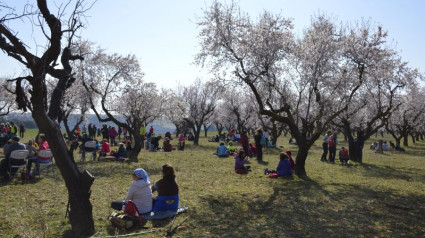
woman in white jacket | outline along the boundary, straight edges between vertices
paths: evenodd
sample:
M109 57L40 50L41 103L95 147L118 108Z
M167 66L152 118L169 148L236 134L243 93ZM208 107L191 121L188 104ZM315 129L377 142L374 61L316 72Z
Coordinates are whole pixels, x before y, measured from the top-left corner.
M135 169L132 175L134 182L130 186L126 198L122 201L114 201L111 203L111 207L116 210L122 210L124 203L129 200L133 201L137 208L139 213L142 214L152 211L152 191L151 191L149 178L145 170L141 168L137 168L139 169Z

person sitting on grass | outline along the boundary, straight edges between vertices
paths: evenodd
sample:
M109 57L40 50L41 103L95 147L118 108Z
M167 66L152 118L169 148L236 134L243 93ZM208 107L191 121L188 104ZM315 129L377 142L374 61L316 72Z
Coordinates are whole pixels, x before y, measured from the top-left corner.
M119 200L111 202L111 208L116 210L121 211L123 207L123 203L130 200L133 201L136 206L139 213L142 214L150 212L152 209L152 192L150 186L150 181L148 175L144 169L138 168L133 171L132 178L134 182L130 186L127 195L124 200L125 201Z
M248 151L247 154L246 152L247 156L251 157L255 157L257 153L257 150L255 144L251 143L249 143Z
M124 143L126 147L127 153L131 152L133 148L132 147L132 141L131 140L127 140L127 142L124 142Z
M184 133L181 133L178 140L179 141L178 144L178 150L183 151L184 151L185 145L185 138L183 134Z
M159 142L162 137L160 136L154 136L152 135L150 143L149 150L151 152L155 152L157 151L159 146Z
M244 165L247 161L246 155L244 150L240 150L237 156L235 156L235 172L238 174L247 174L250 170L251 172L250 166L246 166Z
M265 170L265 174L272 178L281 176L292 175L291 167L291 163L290 162L289 157L285 152L281 152L279 157L280 159L279 163L276 169L277 170L269 170L267 167Z
M234 146L232 141L230 141L228 145L228 150L230 155L235 155L236 150Z
M116 160L119 161L123 161L128 157L128 153L126 149L124 144L123 143L119 143L119 148L117 152L115 154Z
M349 154L348 150L344 147L341 147L341 150L339 152L339 158L341 162L344 166L344 164L349 164Z
M176 175L175 169L169 164L162 165L162 178L158 181L151 187L152 193L158 192L158 196L153 200L153 206L152 211L157 211L174 210L178 208L179 204L179 188L177 184L175 179Z
M273 143L273 138L271 137L268 139L267 148L276 148L276 144Z
M174 150L173 146L171 145L170 140L167 136L166 138L165 136L163 144L163 148L165 152L172 152L170 151Z
M219 146L217 148L216 155L221 158L224 158L229 156L228 146L227 148L224 144L224 142L221 142Z
M290 150L286 150L285 153L288 155L291 166L291 171L293 175L295 171L295 162L291 155L292 155L292 152Z
M102 156L103 157L109 155L107 154L111 152L109 142L108 144L107 139L103 139L100 151L99 152L100 156Z

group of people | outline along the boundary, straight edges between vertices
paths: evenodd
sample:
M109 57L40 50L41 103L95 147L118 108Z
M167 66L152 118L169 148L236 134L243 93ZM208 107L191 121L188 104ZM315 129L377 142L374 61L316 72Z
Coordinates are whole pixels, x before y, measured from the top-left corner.
M399 142L398 141L395 145L392 141L389 141L389 146L387 142L388 141L382 141L382 151L396 150L397 151L405 152L405 149L401 147ZM378 151L380 150L379 145L379 143L375 141L375 142L372 143L370 148L373 150Z
M171 152L176 149L171 143L171 133L167 132L165 135L162 148L158 145L160 145L160 141L162 138L161 134L157 136L153 133L153 129L152 131L152 135L151 133L147 133L146 135L142 135L146 140L146 149L150 151L151 152L155 152L159 151L162 152ZM185 147L185 137L183 133L181 133L178 138L178 141L177 150L183 151Z
M262 129L260 128L255 131L254 137L254 143L250 143L248 138L247 131L243 131L240 136L234 137L234 131L230 130L227 138L229 138L226 146L224 140L220 140L218 135L214 137L209 141L217 141L219 138L220 143L216 150L215 155L221 158L223 158L235 155L235 172L239 174L245 174L251 171L251 167L244 164L249 163L249 157L256 156L256 160L260 163L264 162L263 161L263 156L262 149L267 146L267 140ZM276 170L266 170L266 174L271 174L275 173L276 177L279 176L290 175L294 173L295 167L295 163L291 155L291 151L281 152L280 157L281 161L278 166ZM234 146L233 142L239 142L242 148L238 150ZM230 140L233 138L238 138L238 140ZM289 166L285 166L288 164L285 162L289 162Z
M338 133L337 132L333 132L329 130L327 132L323 138L322 142L323 152L321 157L321 161L324 162L329 162L333 164L335 163L336 153L338 141L337 135ZM347 149L346 149L343 145L339 151L339 159L342 165L343 164L348 165L349 163L349 153ZM328 151L329 152L329 156L327 159Z
M276 169L277 170L270 170L267 168L265 169L264 174L271 178L276 178L276 177L292 175L295 171L295 162L291 155L291 151L287 150L288 151L282 152L280 153L279 158L280 160ZM245 151L241 149L241 151L240 149L235 157L235 173L240 174L245 174L251 171L251 167L245 165L248 161L248 159L246 155L245 156Z
M39 134L35 141L31 139L26 145L20 142L21 138L19 136L15 136L8 140L6 144L3 146L4 154L5 158L0 162L0 175L2 175L6 181L10 180L12 175L17 172L17 168L12 169L12 165L23 165L24 163L28 163L26 167L27 169L26 173L29 178L31 178L40 173L40 164L47 163L51 163L51 158L38 156L39 151L44 150L48 150L50 149L44 134ZM11 157L12 152L16 150L27 150L28 152L27 160L18 160ZM35 164L35 168L32 172L32 164ZM36 141L39 143L34 142Z
M19 133L19 137L23 139L26 128L25 130L25 125L21 122L18 128L14 122L10 122L8 123L1 123L0 126L0 146L2 147L6 144L8 140L14 138L12 137L18 136L18 132Z
M82 156L82 160L85 160L86 154L93 154L93 159L94 161L99 153L98 159L101 160L108 156L114 157L118 161L124 161L128 157L128 153L132 151L131 138L127 138L123 141L118 144L118 150L116 151L111 150L111 145L105 137L100 143L96 138L92 138L88 135L84 133L82 137L79 137L79 141L81 141L80 149ZM86 147L86 143L94 140L95 147Z
M234 132L232 132L233 129L229 131L226 138L228 138L227 143L227 147L225 144L225 140L218 140L221 142L217 148L215 155L219 157L227 157L236 153L236 150L233 143L239 142L246 156L251 157L255 156L258 162L263 162L263 151L262 151L264 147L276 147L272 140L268 141L267 137L261 128L260 128L255 131L254 138L254 143L250 143L247 131L244 131L237 137L234 136ZM215 135L214 140L215 142L217 138L221 138L216 136ZM231 138L239 138L236 140L231 140Z
M179 188L175 179L176 177L176 172L173 166L169 164L164 164L162 167L162 178L152 185L147 173L144 169L140 168L135 169L132 174L132 178L133 182L130 186L126 196L123 200L119 200L111 202L111 208L119 211L123 209L124 204L128 201L133 201L136 206L138 213L143 214L150 212L172 210L176 210L179 206ZM156 191L158 195L155 198L153 195Z

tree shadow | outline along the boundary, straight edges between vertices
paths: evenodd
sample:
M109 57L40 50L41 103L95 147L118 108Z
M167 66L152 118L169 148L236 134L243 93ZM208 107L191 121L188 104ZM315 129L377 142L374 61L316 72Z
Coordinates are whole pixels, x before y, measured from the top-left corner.
M423 174L422 169L410 168L409 171L403 170L388 166L380 166L372 164L363 163L359 165L362 166L364 170L363 176L368 177L375 177L389 179L397 179L402 180L409 181L413 179L417 180L423 183L425 183L425 175L419 176L423 179L419 179L415 178L421 174Z
M214 219L207 219L203 225L213 237L357 237L361 234L366 237L380 236L395 237L417 237L425 235L423 228L425 209L425 197L418 195L401 195L392 191L378 191L365 186L341 184L333 184L334 190L327 190L311 179L293 181L277 180L273 185L273 193L267 197L257 197L247 200L242 197L227 197L211 195L202 198L207 205L206 209L210 209L215 216L222 218L219 223ZM232 235L224 231L229 232L229 227L234 227Z

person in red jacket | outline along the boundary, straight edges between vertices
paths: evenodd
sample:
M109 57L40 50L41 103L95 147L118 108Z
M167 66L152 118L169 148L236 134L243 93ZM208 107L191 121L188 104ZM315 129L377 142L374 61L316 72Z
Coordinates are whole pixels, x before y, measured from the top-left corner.
M106 139L103 139L103 142L101 146L101 150L99 151L100 155L100 156L104 156L108 155L109 152L110 154L110 146Z

